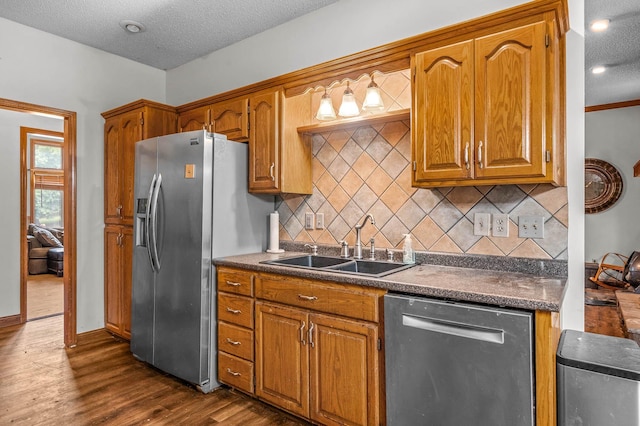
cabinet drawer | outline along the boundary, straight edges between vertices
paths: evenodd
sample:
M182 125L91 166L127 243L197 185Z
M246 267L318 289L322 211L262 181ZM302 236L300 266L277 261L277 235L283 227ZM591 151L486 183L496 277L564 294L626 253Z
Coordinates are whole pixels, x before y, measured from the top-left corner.
M220 291L248 296L253 296L253 274L248 272L224 268L218 268L218 279L217 283L219 292Z
M328 313L375 322L379 322L381 298L386 291L379 289L370 289L358 286L326 282L313 281L273 275L263 274L256 284L256 296L259 298Z
M226 322L253 329L254 307L254 303L253 299L241 296L237 296L223 293L218 293L218 319Z
M253 363L225 353L220 351L218 354L218 377L220 381L245 392L254 393L254 365Z
M218 349L250 361L253 361L253 331L222 322L218 322Z

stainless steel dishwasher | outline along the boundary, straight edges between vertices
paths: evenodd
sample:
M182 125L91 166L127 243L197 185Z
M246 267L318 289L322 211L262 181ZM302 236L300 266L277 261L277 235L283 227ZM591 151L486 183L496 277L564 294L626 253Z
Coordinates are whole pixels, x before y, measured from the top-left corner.
M387 426L411 426L424 425L437 426L454 425L521 426L534 424L534 389L532 333L533 319L531 312L489 307L388 293L385 297L385 321Z

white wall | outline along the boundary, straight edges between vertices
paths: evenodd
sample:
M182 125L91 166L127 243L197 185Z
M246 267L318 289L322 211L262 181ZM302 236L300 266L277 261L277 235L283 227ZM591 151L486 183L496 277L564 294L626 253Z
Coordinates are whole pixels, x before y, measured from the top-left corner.
M336 3L242 41L167 72L167 99L170 104L178 105L264 80L371 48L524 3L519 0L476 1L472 0L450 0L439 2L419 0L341 0Z
M78 244L77 248L78 332L104 327L103 298L103 120L99 113L140 98L165 102L165 72L73 42L0 18L0 97L77 112L77 232ZM7 199L19 201L19 187L15 185L1 185L0 190L3 211ZM7 294L13 294L19 281L5 279L4 271L0 283L0 300ZM3 238L2 252L19 253L18 239L13 238L8 245ZM19 313L19 306L11 302L0 315L14 315ZM1 234L17 232L18 227L0 222ZM4 158L6 148L4 139L0 145L0 157Z
M20 126L57 131L63 131L63 121L34 115L0 109L0 180L1 184L0 189L0 221L2 232L2 244L0 244L0 270L2 274L0 281L0 317L19 314L20 306L20 288L19 284L20 274L20 241L27 235L20 232Z
M638 220L640 209L640 177L633 177L633 166L640 158L640 106L634 106L586 113L585 157L605 160L615 166L623 177L623 191L617 203L607 210L599 213L585 215L585 262L599 261L605 253L612 252L628 255L634 250L640 250L640 224Z

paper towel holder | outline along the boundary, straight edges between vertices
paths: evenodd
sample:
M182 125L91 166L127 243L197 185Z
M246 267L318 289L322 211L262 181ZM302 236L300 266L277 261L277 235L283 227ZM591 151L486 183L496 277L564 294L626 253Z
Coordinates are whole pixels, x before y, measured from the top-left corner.
M279 215L277 211L269 214L269 233L270 231L269 240L269 247L265 252L272 253L282 253L286 250L279 248Z

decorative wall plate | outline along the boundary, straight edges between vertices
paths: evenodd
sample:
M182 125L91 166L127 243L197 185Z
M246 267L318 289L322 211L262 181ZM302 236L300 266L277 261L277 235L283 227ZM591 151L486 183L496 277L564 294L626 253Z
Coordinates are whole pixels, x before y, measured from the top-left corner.
M603 160L591 158L585 158L585 213L589 214L605 211L616 203L622 193L623 183L621 175L615 166Z

